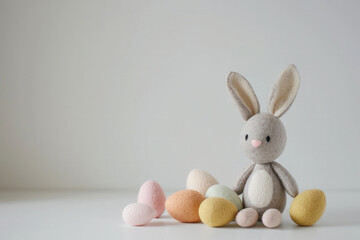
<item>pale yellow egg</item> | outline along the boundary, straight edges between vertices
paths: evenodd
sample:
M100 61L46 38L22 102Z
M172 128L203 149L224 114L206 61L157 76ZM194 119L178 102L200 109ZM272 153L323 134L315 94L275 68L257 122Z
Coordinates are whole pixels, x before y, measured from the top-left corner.
M202 222L207 225L213 227L218 227L223 226L234 220L238 211L237 212L237 207L230 201L226 199L222 198L214 197L210 197L203 201L200 206L199 211L199 215Z

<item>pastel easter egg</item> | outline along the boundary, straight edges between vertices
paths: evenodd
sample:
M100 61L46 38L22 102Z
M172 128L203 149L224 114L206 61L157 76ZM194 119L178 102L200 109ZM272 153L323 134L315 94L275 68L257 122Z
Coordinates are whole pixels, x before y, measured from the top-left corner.
M201 203L205 199L203 195L196 191L192 190L183 190L175 193L168 197L165 204L166 209L171 216L175 219L181 222L188 223L194 223L200 221L199 212L199 207Z
M265 226L269 228L275 228L279 226L281 224L282 220L282 213L277 209L270 209L266 210L262 217L262 221Z
M156 217L160 217L163 213L165 209L165 205L166 197L163 190L159 184L155 181L151 180L147 180L141 187L138 193L138 203L140 203L148 205L155 209L156 213Z
M244 227L251 227L255 225L258 220L258 214L256 210L252 208L246 208L242 210L236 215L236 222L239 226Z
M225 198L226 199L232 202L236 206L238 211L240 211L243 207L241 200L237 193L231 189L226 186L218 184L212 186L207 190L206 194L206 198L213 197Z
M311 189L313 190L308 190L301 193L296 197L294 199L291 204L290 209L290 215L293 221L299 225L306 226L310 226L316 223L320 219L323 214L325 210L326 204L326 197L323 191L316 189Z
M135 226L141 226L146 224L152 220L156 215L156 211L151 207L145 204L137 203L133 203L128 205L123 209L122 215L123 219L127 224Z
M200 218L203 223L211 227L218 227L223 226L234 220L238 211L237 210L236 206L230 201L224 198L210 197L203 201L200 206L199 211Z
M206 193L206 192L210 186L214 185L219 183L218 182L213 176L206 172L201 170L195 169L193 169L189 174L187 178L186 187L188 189L194 190L200 192L204 197Z

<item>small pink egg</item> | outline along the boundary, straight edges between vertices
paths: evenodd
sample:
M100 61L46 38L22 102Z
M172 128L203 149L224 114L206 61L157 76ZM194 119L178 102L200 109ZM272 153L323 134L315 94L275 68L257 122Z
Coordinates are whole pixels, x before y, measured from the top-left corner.
M152 220L156 215L156 211L151 207L145 204L135 203L134 203L127 205L123 210L122 215L123 219L127 224L135 226L141 226L146 224Z
M258 220L258 214L255 209L249 208L245 208L238 213L236 217L236 222L239 226L244 227L251 227L255 225Z
M266 210L262 217L262 221L265 226L269 228L275 228L279 226L281 224L282 220L282 215L280 211L276 209L269 209L267 210Z
M161 216L163 213L165 209L165 205L166 197L161 187L157 182L152 180L147 180L141 187L138 194L138 203L140 203L148 205L155 209L157 218Z

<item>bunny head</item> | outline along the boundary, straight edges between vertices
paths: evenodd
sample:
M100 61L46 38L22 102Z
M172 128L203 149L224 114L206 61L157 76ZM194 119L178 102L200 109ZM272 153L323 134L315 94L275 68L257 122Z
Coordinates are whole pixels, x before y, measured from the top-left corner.
M247 156L256 163L268 163L272 162L278 158L284 150L286 143L286 132L284 126L279 118L287 111L293 102L298 92L300 82L299 73L294 65L289 65L280 75L278 79L272 87L268 101L268 113L260 113L260 107L256 96L249 82L240 74L232 72L228 77L228 87L238 106L241 114L246 122L241 132L241 147Z

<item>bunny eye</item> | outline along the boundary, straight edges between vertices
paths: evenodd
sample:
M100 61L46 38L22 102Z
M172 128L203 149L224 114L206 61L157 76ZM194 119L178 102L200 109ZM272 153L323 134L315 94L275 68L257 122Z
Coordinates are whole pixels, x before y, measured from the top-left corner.
M248 134L246 134L245 139L246 140L248 140Z
M267 142L270 142L270 136L267 136L266 139Z

